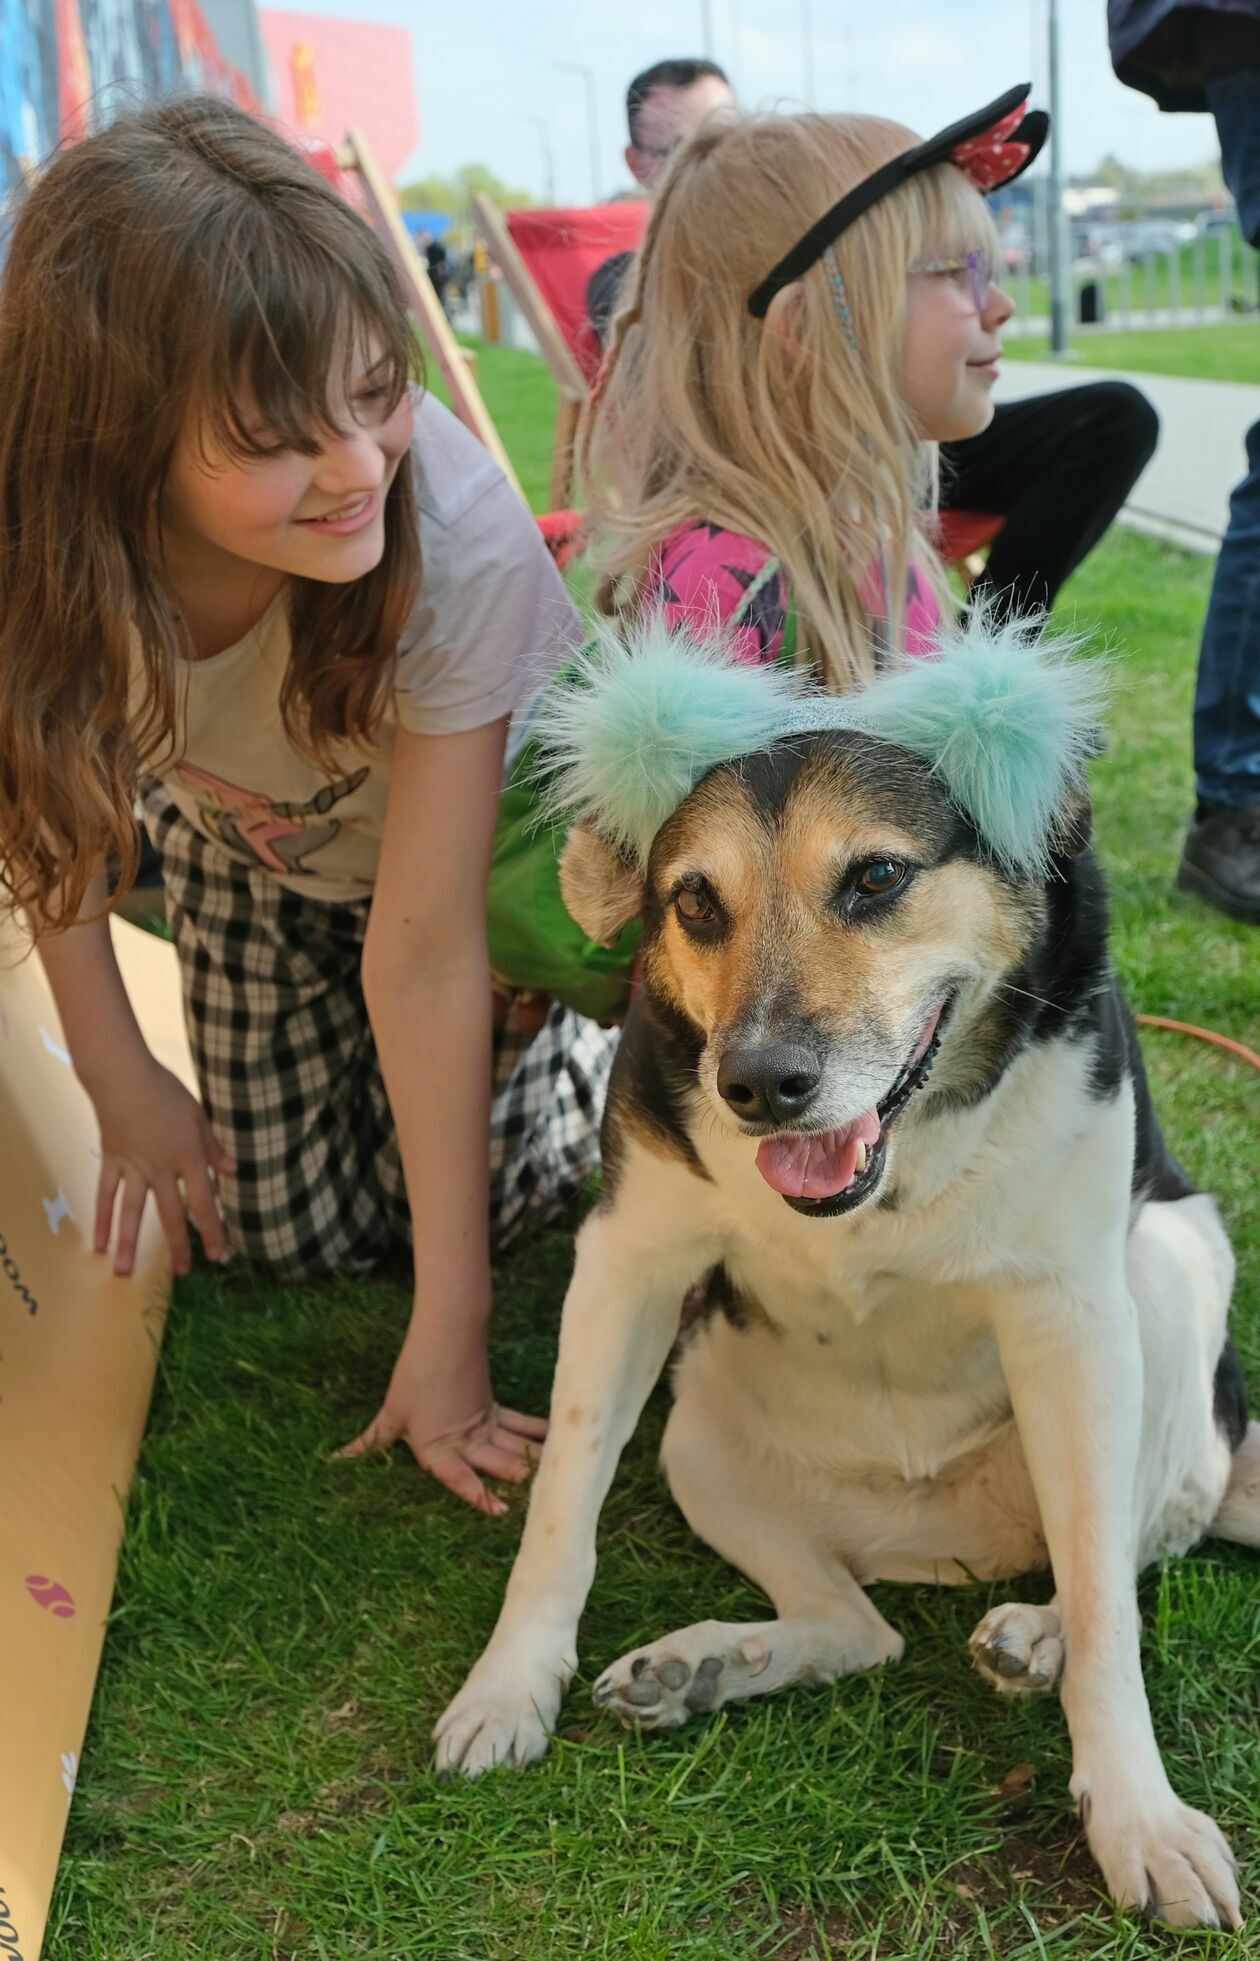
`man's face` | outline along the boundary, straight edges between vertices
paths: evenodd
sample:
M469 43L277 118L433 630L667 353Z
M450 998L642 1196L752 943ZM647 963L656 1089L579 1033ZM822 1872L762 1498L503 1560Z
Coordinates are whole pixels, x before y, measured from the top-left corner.
M687 88L659 87L652 89L638 111L633 138L623 155L632 174L650 197L670 155L714 109L735 106L735 97L728 83L714 76L703 76Z

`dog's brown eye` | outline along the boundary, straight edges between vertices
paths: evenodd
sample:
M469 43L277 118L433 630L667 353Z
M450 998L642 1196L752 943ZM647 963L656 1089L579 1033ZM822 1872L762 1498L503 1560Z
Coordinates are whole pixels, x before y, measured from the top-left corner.
M856 882L856 891L867 896L881 896L893 891L904 879L907 868L903 863L889 859L873 860L864 867Z
M676 895L675 904L680 916L692 924L706 923L714 917L713 908L703 887L696 889L684 887Z

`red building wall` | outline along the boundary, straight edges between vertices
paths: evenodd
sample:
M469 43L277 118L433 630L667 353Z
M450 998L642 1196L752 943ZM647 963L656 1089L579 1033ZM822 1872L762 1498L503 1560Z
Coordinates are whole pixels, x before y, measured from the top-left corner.
M259 22L270 69L275 120L307 139L318 138L338 146L352 126L362 128L386 177L392 178L419 142L419 126L409 32L404 28L260 9Z

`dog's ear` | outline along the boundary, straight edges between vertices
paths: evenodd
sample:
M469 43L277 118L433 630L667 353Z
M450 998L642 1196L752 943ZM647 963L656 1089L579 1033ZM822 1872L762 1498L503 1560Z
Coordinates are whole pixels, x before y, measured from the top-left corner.
M560 889L566 908L591 939L603 946L614 946L625 926L641 912L644 892L643 876L638 866L589 828L579 823L570 830L561 854L559 870Z

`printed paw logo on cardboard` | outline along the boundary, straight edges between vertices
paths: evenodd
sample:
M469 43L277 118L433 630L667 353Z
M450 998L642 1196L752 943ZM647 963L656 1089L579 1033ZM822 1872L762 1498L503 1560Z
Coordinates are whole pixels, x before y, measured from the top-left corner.
M36 1573L25 1577L25 1584L33 1600L42 1607L49 1609L56 1618L63 1619L73 1618L76 1612L73 1596L67 1588L59 1582Z

